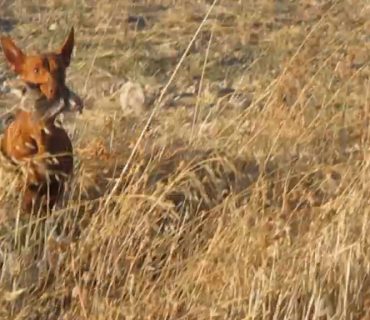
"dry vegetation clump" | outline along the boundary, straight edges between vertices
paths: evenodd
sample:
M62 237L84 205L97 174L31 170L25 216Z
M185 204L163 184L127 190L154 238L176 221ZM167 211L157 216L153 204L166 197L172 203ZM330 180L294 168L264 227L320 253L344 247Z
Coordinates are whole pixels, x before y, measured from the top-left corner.
M367 0L316 1L312 0L288 1L217 1L204 22L212 1L83 1L53 0L44 2L15 0L1 2L0 32L10 32L30 48L46 48L59 41L71 24L75 25L77 46L67 80L75 91L85 97L85 113L67 124L77 152L74 179L63 205L47 217L17 217L18 203L11 191L11 179L1 179L0 271L0 319L370 319L369 169L369 108L370 6ZM140 84L145 94L145 106L130 113L122 112L120 101L122 85L128 81ZM0 95L0 107L11 108L9 97ZM0 71L7 76L8 69L1 58ZM202 27L192 43L192 38L202 23ZM0 178L8 172L2 169Z

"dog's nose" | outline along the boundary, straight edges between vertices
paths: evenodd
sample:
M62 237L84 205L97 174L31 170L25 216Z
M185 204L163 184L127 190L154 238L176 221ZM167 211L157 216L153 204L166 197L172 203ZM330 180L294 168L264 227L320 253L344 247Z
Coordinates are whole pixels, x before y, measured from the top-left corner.
M53 99L58 97L58 87L53 85L50 85L48 89L48 93L49 99Z
M57 87L48 83L40 85L41 92L45 95L48 100L53 100L58 97L58 92Z

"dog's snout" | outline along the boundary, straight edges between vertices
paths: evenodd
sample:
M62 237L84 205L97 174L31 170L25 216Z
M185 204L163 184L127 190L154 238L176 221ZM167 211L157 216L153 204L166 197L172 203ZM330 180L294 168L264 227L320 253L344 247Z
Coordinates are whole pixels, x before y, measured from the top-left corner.
M50 87L49 90L49 96L50 98L54 98L57 94L57 88L53 87Z
M48 88L48 95L49 97L53 97L55 92L54 88Z
M40 88L41 90L47 98L49 100L53 100L59 97L59 91L58 84L52 79L51 79L46 83L41 85Z

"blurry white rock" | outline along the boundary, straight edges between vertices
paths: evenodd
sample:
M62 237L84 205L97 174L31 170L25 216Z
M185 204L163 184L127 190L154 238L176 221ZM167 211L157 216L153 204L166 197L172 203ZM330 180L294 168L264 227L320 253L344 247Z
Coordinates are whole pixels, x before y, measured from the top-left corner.
M123 112L127 112L132 111L139 115L145 111L145 96L144 91L142 87L139 83L135 83L128 81L121 87L120 91L120 104Z

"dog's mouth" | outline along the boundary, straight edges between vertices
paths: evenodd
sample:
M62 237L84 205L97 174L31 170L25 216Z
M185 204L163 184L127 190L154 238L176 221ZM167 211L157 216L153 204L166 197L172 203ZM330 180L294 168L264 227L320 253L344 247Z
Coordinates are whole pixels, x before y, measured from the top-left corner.
M50 90L49 85L42 83L39 84L35 83L26 82L27 89L31 91L36 91L40 96L40 98L45 98L48 102L53 102L57 101L61 99L63 95L63 91L62 87L53 89L54 90Z
M40 95L39 99L45 99L49 101L50 102L55 101L59 101L64 100L65 105L69 111L82 113L83 107L83 102L81 98L74 92L68 88L66 87L58 89L60 90L60 94L56 96L56 97L52 99L46 96L45 95L42 90L41 85L42 84L26 83L26 86L22 92L24 94L29 90L36 90Z
M41 85L40 84L36 84L28 82L25 82L25 86L22 91L23 95L24 94L28 91L26 90L34 91L34 90L38 91L39 94L42 95Z
M40 91L41 93L41 89L40 84L31 83L29 82L25 82L27 87L30 89L36 90L34 89L36 89Z
M27 92L35 92L39 95L39 99L40 99L44 96L43 95L40 84L37 84L26 82L25 85L26 86L22 88L22 95L26 95Z

